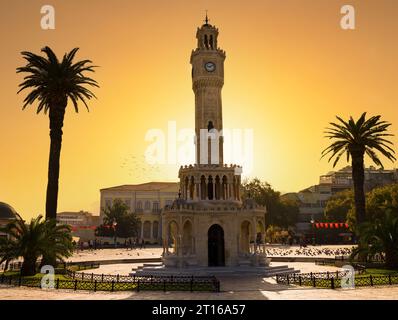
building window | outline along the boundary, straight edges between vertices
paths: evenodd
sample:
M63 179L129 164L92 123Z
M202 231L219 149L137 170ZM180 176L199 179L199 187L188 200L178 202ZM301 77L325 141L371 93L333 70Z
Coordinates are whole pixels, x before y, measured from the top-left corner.
M136 204L136 212L142 212L142 202L141 201L137 201Z
M106 199L105 202L105 209L107 209L111 207L112 205L112 200L110 199Z
M158 233L159 225L158 221L154 221L153 224L153 238L156 239L158 238Z
M151 205L150 201L146 201L145 204L145 210L150 210L151 209Z
M151 236L151 222L147 221L145 221L143 227L143 238L145 239L149 239Z
M159 204L159 202L153 202L153 207L152 211L156 213L160 211Z

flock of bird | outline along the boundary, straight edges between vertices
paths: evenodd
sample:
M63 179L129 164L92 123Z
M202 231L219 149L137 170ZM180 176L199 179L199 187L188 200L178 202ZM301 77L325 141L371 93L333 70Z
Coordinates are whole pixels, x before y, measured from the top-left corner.
M294 248L296 249L288 248L267 248L265 251L268 256L346 256L351 254L353 248L323 248L305 247L300 248Z
M120 165L121 170L126 170L129 176L134 178L138 180L148 180L148 176L152 175L157 176L160 172L160 167L157 165L152 165L148 164L144 156L142 155L139 157L131 155L130 156L124 157Z

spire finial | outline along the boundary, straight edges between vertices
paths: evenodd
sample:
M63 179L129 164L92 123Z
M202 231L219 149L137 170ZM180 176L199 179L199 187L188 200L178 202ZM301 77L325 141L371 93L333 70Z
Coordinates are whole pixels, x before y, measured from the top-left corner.
M205 23L207 26L209 21L208 16L208 10L204 10L206 11Z

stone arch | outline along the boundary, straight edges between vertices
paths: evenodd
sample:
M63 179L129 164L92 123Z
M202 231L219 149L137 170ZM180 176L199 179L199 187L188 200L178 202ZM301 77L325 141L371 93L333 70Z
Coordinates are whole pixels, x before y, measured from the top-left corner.
M207 50L209 48L208 37L206 33L204 36L204 45Z
M224 235L224 231L221 225L217 224L212 224L208 230L208 266L225 266L225 250Z
M169 239L168 243L172 246L174 254L175 253L177 253L178 245L178 225L176 221L173 220L169 222L168 227L168 239Z
M207 188L208 190L208 198L209 200L213 200L215 195L214 196L213 189L213 177L210 175L208 178Z
M189 186L189 198L192 199L194 198L195 184L195 180L193 176L191 176Z
M217 175L215 179L215 199L218 200L221 198L221 184L220 177Z
M240 252L246 254L250 252L250 247L251 227L251 223L248 221L246 220L242 222L240 226Z
M228 198L228 194L227 196L228 188L228 180L226 176L224 175L222 178L222 193L221 195L223 200L229 199Z
M184 180L184 187L183 198L186 199L187 199L188 195L189 183L189 179L187 175Z
M204 200L206 199L206 179L204 175L202 175L200 179L200 191L201 199Z
M193 253L193 230L192 223L189 219L187 220L186 220L183 226L182 243L182 251L183 255L189 255Z
M235 176L234 175L233 182L233 199L236 200L237 198L237 186L236 188L237 184L237 180Z
M260 220L257 221L256 230L256 243L262 243L263 241L263 236L265 232L265 230L263 222Z
M143 238L146 239L150 239L151 237L151 222L149 221L145 221L143 225Z

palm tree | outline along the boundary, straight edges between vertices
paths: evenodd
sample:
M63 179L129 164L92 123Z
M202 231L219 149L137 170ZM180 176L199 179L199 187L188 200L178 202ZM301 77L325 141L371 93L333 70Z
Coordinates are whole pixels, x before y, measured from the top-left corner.
M22 257L23 261L21 269L21 275L32 275L36 274L36 263L41 256L42 262L47 257L55 256L63 262L63 258L71 256L73 247L72 242L72 237L70 231L70 227L66 225L56 225L53 220L42 220L42 216L33 219L27 225L18 214L17 220L11 222L0 230L7 235L7 238L0 238L0 263L7 262Z
M365 222L360 227L360 242L368 244L365 246L360 246L353 251L351 258L355 258L358 255L362 255L368 258L373 258L377 254L381 255L384 259L386 267L393 269L398 269L398 217L388 209L386 214L372 222Z
M31 89L30 93L25 97L23 108L38 100L37 114L44 110L45 115L49 111L50 127L50 140L51 138L48 173L48 181L46 199L46 219L56 219L58 191L59 169L60 154L62 141L62 130L66 106L68 102L68 97L72 102L77 113L78 111L78 102L82 101L88 110L86 99L90 99L96 96L83 85L99 87L96 81L83 75L84 72L94 72L95 67L90 60L84 60L74 63L73 60L78 49L78 47L65 54L61 62L59 61L55 54L48 46L40 50L45 53L47 57L43 57L30 52L21 52L22 56L28 62L25 66L17 68L17 73L29 73L24 77L24 81L19 85L20 89L18 93L26 89Z
M387 129L391 124L385 121L380 121L381 115L373 116L366 120L366 112L355 122L351 116L348 122L337 116L335 117L340 121L337 123L330 123L331 127L327 128L325 133L327 138L335 140L334 142L322 151L322 157L330 154L329 162L334 158L333 168L345 153L348 161L352 158L352 175L354 186L354 197L357 220L358 225L366 220L365 204L364 181L364 154L368 155L375 164L383 168L383 166L376 152L379 152L391 161L396 160L393 149L391 148L392 142L384 138L394 135L387 133Z

